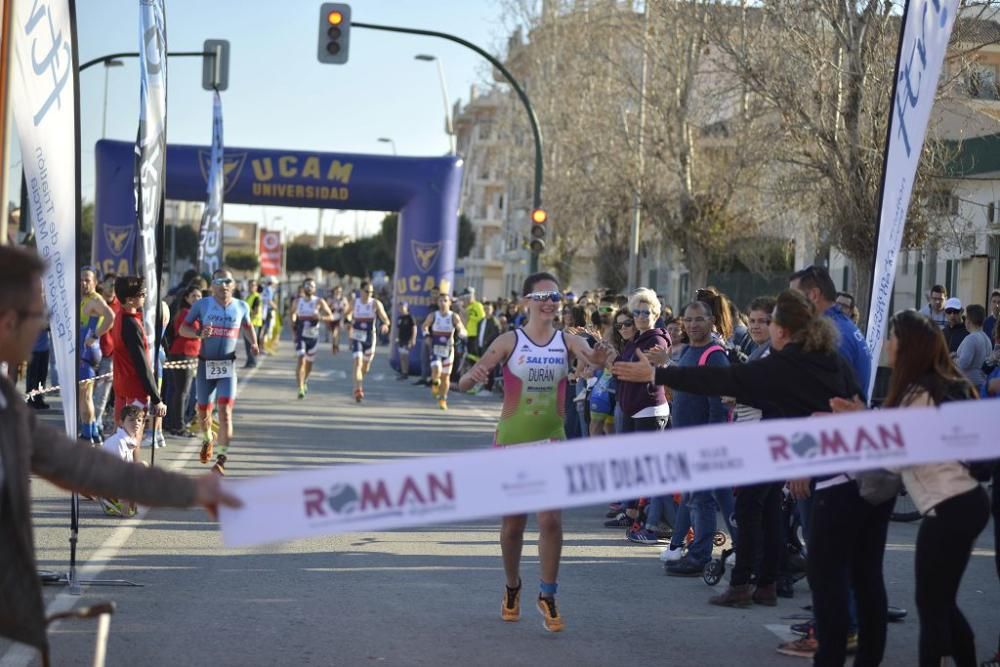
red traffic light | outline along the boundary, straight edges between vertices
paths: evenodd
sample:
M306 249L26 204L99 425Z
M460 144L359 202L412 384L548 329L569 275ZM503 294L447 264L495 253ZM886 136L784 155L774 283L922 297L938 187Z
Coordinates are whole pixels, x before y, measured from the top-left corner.
M531 219L534 224L544 224L547 220L547 213L544 209L538 208L531 211Z

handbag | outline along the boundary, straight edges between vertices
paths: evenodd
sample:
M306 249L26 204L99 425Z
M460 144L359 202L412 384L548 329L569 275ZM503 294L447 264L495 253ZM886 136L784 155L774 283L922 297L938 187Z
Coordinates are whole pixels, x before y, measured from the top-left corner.
M856 473L855 477L861 498L873 506L878 506L896 497L902 489L902 480L901 475L883 468Z

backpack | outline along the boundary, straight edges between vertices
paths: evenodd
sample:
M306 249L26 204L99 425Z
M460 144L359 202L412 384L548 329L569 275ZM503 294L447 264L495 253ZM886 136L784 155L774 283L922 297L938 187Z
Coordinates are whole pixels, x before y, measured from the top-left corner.
M699 359L698 366L704 366L711 354L717 351L721 351L725 354L730 365L742 364L748 360L748 355L738 348L734 347L724 347L718 343L708 346Z

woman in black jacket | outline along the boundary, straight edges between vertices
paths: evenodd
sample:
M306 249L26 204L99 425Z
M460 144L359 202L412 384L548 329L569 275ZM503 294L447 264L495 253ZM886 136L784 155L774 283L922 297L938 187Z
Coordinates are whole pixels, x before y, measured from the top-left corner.
M635 382L649 381L697 394L734 396L738 402L760 408L764 419L802 417L830 411L831 398L851 398L863 394L851 367L837 352L837 332L801 293L789 289L778 296L770 327L772 353L766 358L727 367L670 367L653 369L640 353L640 362L614 364L614 375ZM808 576L813 598L819 644L813 665L844 665L849 622L848 589L852 583L857 597L859 632L856 665L878 665L885 649L887 601L882 573L882 561L891 503L874 508L861 499L855 482L843 474L815 478L815 495L810 520ZM763 499L750 507L737 505L737 522L741 531L732 586L748 584L757 540L763 538L764 562L757 579L760 586L772 583L781 536L775 535L773 513L782 485L774 484L769 490L752 494ZM811 492L810 479L789 481L793 495L806 498ZM745 599L746 589L738 589L732 597ZM770 592L757 589L758 599Z

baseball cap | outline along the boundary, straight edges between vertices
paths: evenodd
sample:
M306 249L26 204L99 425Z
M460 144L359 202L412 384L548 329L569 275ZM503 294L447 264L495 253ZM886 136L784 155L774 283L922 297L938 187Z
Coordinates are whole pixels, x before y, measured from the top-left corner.
M466 287L460 294L460 296L471 296L475 294L475 288L473 287Z
M962 310L962 305L961 300L955 297L950 297L952 298L947 299L944 305L944 310Z

